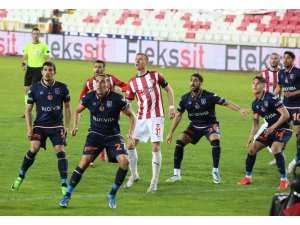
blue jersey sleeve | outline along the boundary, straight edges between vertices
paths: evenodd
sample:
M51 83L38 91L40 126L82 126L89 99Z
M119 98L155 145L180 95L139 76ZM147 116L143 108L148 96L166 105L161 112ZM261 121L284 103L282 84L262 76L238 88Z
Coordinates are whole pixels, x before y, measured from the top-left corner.
M220 97L216 94L212 94L210 98L211 101L215 104L223 105L226 101L227 100Z
M258 113L257 109L255 105L255 100L252 104L252 110L253 114L254 114Z
M129 109L130 108L130 104L128 104L128 103L125 98L126 97L122 97L120 101L120 106L122 111L125 111Z
M27 104L34 104L35 100L35 90L33 86L32 86L30 90L29 91L28 95Z
M70 102L71 100L69 90L67 86L64 87L63 101L66 103Z
M183 97L182 97L177 108L177 112L184 113L185 109L186 110L184 102L185 102Z
M89 104L89 99L87 95L84 95L80 101L80 104L87 108L90 108L87 106L89 106L88 102Z
M276 96L275 96L273 97L272 97L269 104L277 110L278 109L284 107L284 106L281 100Z

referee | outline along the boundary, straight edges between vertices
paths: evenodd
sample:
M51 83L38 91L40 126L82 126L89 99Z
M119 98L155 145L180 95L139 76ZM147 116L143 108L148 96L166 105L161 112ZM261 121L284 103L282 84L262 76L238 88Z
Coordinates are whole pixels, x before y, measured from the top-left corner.
M22 68L24 71L26 70L24 81L25 103L25 107L27 103L28 93L30 89L31 85L32 85L40 81L42 77L41 71L43 63L47 61L50 61L49 52L49 48L46 43L42 42L39 40L40 34L40 30L37 28L33 28L31 34L32 38L32 42L29 43L24 47L22 61ZM24 114L21 118L25 118Z

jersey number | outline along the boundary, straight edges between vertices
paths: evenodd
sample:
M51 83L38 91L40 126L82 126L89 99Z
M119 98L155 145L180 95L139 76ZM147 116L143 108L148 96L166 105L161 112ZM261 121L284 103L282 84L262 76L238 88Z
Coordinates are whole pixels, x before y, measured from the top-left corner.
M300 113L294 113L293 116L293 120L296 121L300 121Z
M119 143L115 145L117 151L118 150L122 150L121 144Z

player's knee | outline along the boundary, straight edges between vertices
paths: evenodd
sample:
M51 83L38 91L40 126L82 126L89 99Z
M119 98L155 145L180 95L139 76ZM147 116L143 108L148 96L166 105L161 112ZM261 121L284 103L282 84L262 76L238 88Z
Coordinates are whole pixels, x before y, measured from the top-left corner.
M58 159L65 159L66 157L66 155L64 151L61 151L56 154L56 155Z
M220 147L220 140L219 139L215 139L211 141L210 142L211 146L214 147Z
M127 170L129 165L129 161L128 157L127 157L124 155L119 155L122 157L118 157L118 161L119 165L122 169Z
M178 147L181 148L179 147L184 148L185 145L183 141L179 140L177 140L176 143L176 147Z
M250 154L248 155L256 155L257 151L255 148L250 148L248 153Z

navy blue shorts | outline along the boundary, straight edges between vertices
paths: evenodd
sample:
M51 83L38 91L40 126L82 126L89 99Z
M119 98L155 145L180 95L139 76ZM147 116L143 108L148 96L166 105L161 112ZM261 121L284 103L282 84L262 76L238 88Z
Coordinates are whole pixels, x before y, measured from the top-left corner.
M34 127L33 129L33 133L31 137L31 141L40 141L41 143L41 147L45 149L46 149L46 141L48 137L49 137L53 145L54 146L58 145L62 145L66 146L66 137L63 132L65 130L61 127L62 128L44 128Z
M287 109L290 115L290 120L293 121L293 125L300 125L300 108L295 108L297 109Z
M110 162L117 163L116 156L120 154L124 154L127 155L126 147L123 139L121 135L110 136L106 136L99 134L95 132L89 132L86 139L86 142L84 146L83 154L86 155L93 154L95 158L96 157L102 152L105 147L109 161Z
M256 141L261 143L267 146L271 147L274 141L275 142L279 142L284 144L283 148L285 148L286 145L289 140L292 136L292 131L284 129L280 130L276 130L270 134L269 133L268 137L265 137L264 131L257 137Z
M192 140L192 142L191 143L195 145L201 138L205 135L208 140L209 140L210 135L215 133L216 134L220 134L220 130L218 124L210 125L212 126L203 127L199 127L192 123L190 123L190 125L182 132L189 136Z

